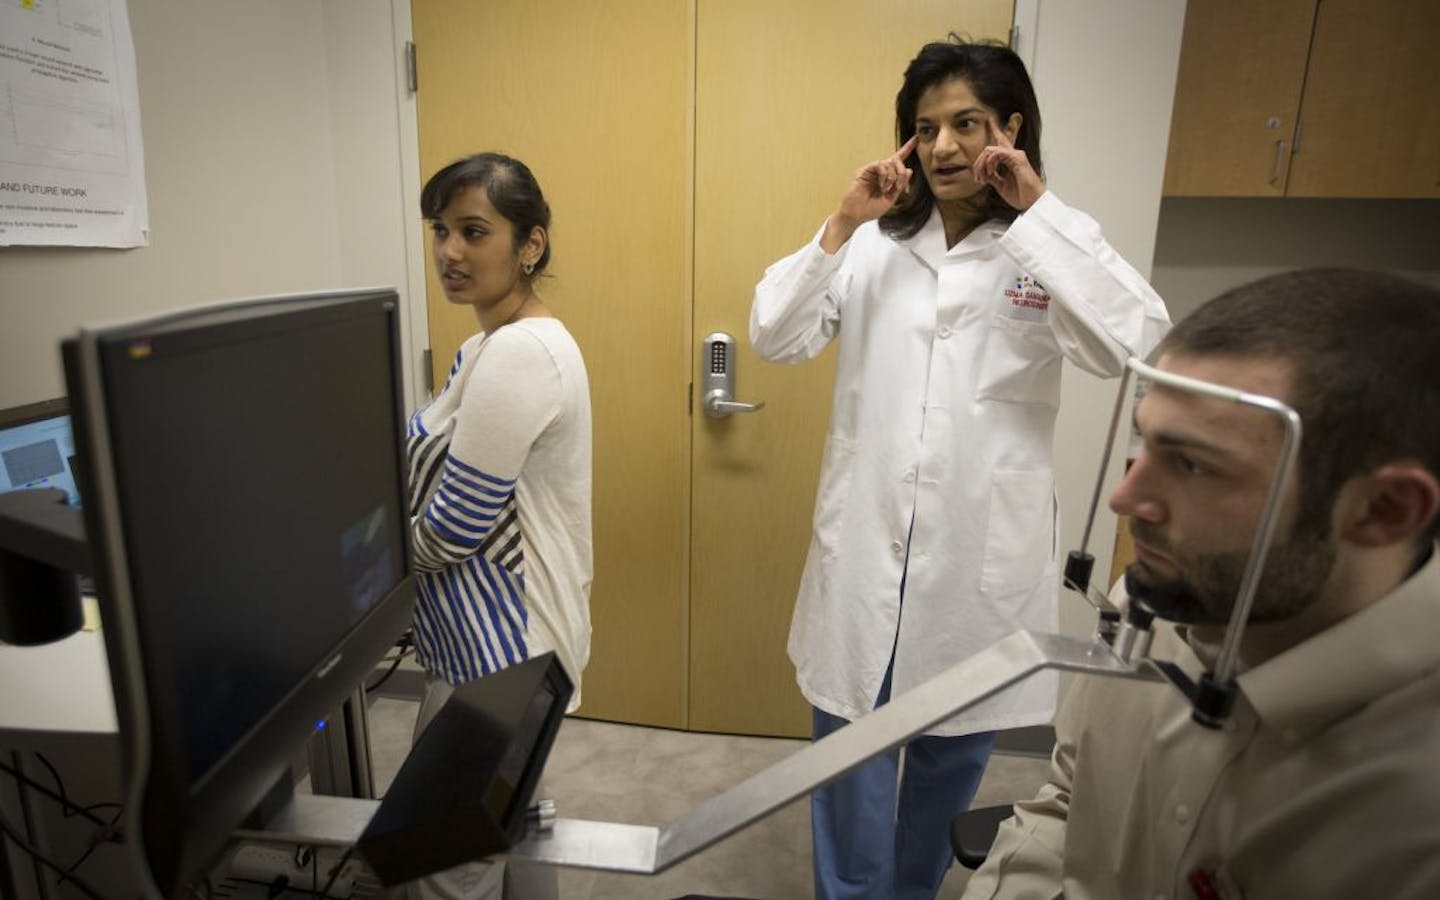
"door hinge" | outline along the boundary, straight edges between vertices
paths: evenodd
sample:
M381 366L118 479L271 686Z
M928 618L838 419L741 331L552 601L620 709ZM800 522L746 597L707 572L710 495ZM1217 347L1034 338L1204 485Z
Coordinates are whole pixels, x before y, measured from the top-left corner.
M422 372L424 384L428 395L433 397L435 388L434 384L433 361L432 352L430 348L426 348L422 353Z
M1291 151L1292 156L1298 154L1301 144L1301 140L1303 129L1302 123L1297 120L1292 138Z
M693 416L694 384L692 380L687 386L686 396L687 402L687 416Z
M418 76L416 44L412 41L406 41L404 49L407 87L410 94L415 94L418 90Z
M1020 30L1019 25L1012 25L1009 31L1008 40L1008 47L1012 50L1016 50L1019 44Z

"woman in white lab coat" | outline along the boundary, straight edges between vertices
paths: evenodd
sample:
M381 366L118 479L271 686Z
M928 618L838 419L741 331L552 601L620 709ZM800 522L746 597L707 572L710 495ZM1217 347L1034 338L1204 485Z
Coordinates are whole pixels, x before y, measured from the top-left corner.
M1169 325L1164 305L1145 280L1104 241L1096 222L1047 191L1040 161L1040 118L1032 86L1020 59L1004 46L958 42L927 44L909 66L896 104L899 151L862 167L813 241L768 269L754 296L749 337L759 355L774 362L802 363L838 340L836 383L810 545L788 642L802 692L814 708L817 739L1019 629L1056 630L1058 537L1051 445L1064 357L1097 376L1118 376L1128 355L1147 353ZM969 805L997 730L1047 723L1054 709L1054 679L1041 677L942 724L907 747L903 783L896 785L897 754L873 761L812 798L817 897L933 897L950 861L948 821Z

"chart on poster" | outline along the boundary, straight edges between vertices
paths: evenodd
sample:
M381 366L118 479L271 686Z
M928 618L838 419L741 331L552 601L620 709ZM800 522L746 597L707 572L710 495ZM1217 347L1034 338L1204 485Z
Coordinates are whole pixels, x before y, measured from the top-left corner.
M0 0L0 244L131 248L148 244L148 223L135 58L125 0Z

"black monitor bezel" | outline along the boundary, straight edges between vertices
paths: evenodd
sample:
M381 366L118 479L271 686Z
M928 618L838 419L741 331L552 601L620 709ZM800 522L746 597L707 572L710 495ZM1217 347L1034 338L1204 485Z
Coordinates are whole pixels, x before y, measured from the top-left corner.
M11 407L0 409L0 430L69 415L70 409L66 397L59 397Z
M123 748L126 791L125 834L145 893L170 897L212 861L238 825L288 769L288 764L316 724L349 696L410 623L414 600L413 557L407 529L402 529L404 559L401 579L285 697L217 762L199 782L191 784L176 711L152 707L146 687L166 665L163 660L147 661L144 651L148 638L133 589L109 431L104 362L106 349L161 335L192 332L202 337L212 328L237 329L258 321L270 329L281 315L292 325L323 322L327 317L357 314L350 306L367 304L388 317L397 460L397 494L403 506L409 498L404 467L404 397L399 299L392 289L366 289L254 299L198 308L129 323L85 330L63 346L73 431L86 483L96 486L83 509L96 567L99 604Z

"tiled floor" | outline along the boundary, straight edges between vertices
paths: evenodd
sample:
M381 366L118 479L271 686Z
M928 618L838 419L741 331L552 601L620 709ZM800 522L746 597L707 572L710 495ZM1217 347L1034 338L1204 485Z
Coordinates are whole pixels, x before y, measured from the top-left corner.
M805 746L801 741L697 734L570 718L565 721L547 766L545 790L562 817L657 825L676 819L702 801ZM649 877L571 869L559 870L560 896L566 900L661 900L695 894L762 900L800 900L811 896L809 802L800 800L665 872ZM372 753L378 789L383 793L408 750L417 703L380 697L370 709ZM1046 761L1028 757L995 755L990 764L976 800L977 807L1032 796L1043 780ZM939 897L958 898L968 873L957 865L950 870Z

